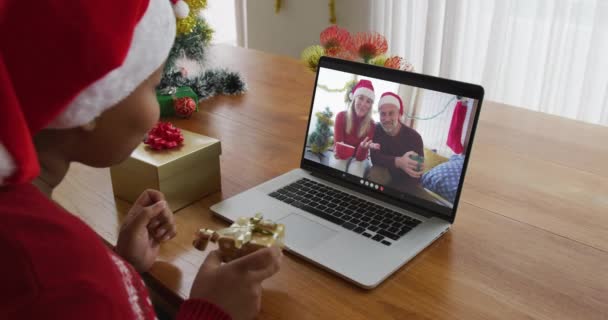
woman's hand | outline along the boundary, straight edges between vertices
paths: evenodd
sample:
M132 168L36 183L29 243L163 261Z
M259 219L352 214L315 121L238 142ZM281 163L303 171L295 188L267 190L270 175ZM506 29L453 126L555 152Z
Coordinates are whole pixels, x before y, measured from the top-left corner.
M191 289L190 298L201 298L218 305L235 320L253 319L259 313L261 306L262 282L279 271L282 257L281 248L272 247L259 250L223 265L219 251L211 251L201 266Z
M359 144L360 148L369 149L380 150L380 144L372 142L374 141L370 139L370 138L366 136L362 142Z
M381 145L378 143L374 143L372 142L369 146L370 149L379 151L381 149Z
M366 136L363 141L362 140L359 146L360 148L369 149L371 143L373 143L373 142L370 138Z
M144 272L148 271L158 256L159 248L160 243L172 239L176 234L176 229L173 214L169 208L163 194L159 191L150 189L143 192L129 211L120 230L116 247L116 253L133 265L138 272Z
M368 149L374 142L369 137L365 137L361 143L359 144L359 148Z

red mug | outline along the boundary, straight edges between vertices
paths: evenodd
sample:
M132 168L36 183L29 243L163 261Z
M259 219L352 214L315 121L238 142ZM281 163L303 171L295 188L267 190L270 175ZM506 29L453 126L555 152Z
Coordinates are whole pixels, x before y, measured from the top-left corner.
M342 142L337 142L335 145L335 153L339 159L347 159L353 156L355 151L355 147L344 143Z

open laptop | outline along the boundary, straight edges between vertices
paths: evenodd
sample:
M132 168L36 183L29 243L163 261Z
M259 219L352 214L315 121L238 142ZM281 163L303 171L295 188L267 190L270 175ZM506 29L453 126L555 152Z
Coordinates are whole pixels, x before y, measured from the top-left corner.
M413 73L331 58L323 57L319 62L300 167L212 206L211 210L217 215L230 221L259 212L267 218L286 225L286 249L364 288L374 288L446 232L454 222L484 92L481 86ZM426 156L420 171L430 169L413 184L405 184L402 174L396 168L385 168L374 162L371 153L360 164L358 171L336 165L334 150L335 144L318 145L309 137L314 134L325 136L334 130L333 123L321 120L323 111L334 121L338 112L347 110L347 83L367 78L374 85L376 98L372 107L372 118L378 127L374 130L383 130L378 112L378 100L383 91L391 91L399 95L404 105L403 125L415 130L422 138L424 149L419 156Z

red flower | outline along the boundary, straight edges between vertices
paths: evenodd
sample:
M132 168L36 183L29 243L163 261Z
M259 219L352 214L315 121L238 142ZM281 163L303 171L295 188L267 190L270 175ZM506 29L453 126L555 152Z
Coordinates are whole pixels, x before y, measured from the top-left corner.
M158 150L167 149L171 149L181 145L184 139L180 129L174 126L169 122L161 122L159 121L148 133L144 143L148 145L153 149Z
M373 58L386 52L388 48L388 46L386 38L380 34L374 32L372 33L363 33L361 32L356 34L353 40L354 44L354 51L357 56L364 60L365 63L367 63Z
M344 50L337 53L333 56L333 57L345 60L355 61L357 57L352 51L352 49L350 50Z
M320 41L321 45L325 50L326 54L330 56L338 56L341 52L348 51L352 50L352 40L349 32L345 29L341 29L336 25L332 25L321 32L320 37Z

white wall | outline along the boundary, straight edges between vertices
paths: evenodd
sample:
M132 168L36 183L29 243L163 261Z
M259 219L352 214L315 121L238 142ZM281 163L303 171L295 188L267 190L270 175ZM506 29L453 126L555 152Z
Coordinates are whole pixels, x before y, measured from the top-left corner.
M212 39L212 43L236 45L237 41L237 35L235 17L235 1L219 0L209 0L207 3L207 8L203 11L203 15L211 27L213 28L215 32Z
M282 6L280 12L276 15L274 8L275 0L246 0L244 4L246 15L246 33L242 45L254 49L299 58L302 50L310 45L319 44L319 33L330 25L329 18L329 0L282 0ZM369 31L371 26L370 17L371 0L335 0L337 22L338 26L348 29L352 33L362 31ZM237 0L237 11L239 5Z

